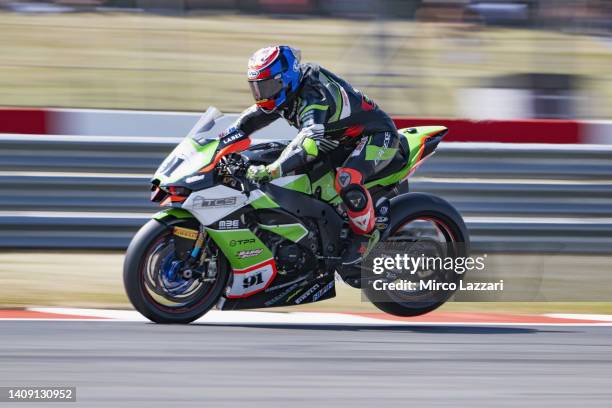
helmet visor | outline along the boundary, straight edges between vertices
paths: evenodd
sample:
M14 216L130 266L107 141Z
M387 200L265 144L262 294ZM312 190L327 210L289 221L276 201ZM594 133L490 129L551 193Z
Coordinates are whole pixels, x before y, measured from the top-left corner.
M281 78L269 78L264 80L254 81L248 81L255 101L262 101L272 99L276 97L281 91L283 87Z

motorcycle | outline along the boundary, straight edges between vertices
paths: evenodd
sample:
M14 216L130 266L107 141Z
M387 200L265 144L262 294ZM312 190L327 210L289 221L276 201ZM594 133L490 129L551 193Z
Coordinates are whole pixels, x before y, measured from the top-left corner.
M348 224L344 206L334 187L335 170L352 151L340 148L328 156L317 159L298 172L264 183L254 183L244 176L249 165L269 164L278 157L289 141L273 141L252 145L248 135L218 136L223 116L216 108L209 108L183 140L162 163L152 178L151 200L164 207L136 233L128 248L124 264L124 285L131 304L143 315L156 323L189 323L199 318L215 306L221 310L247 309L297 305L325 300L335 297L336 273L351 286L362 289L369 300L382 311L399 316L416 316L435 309L452 297L452 291L431 295L428 291L382 292L373 290L370 276L357 265L348 264L343 253L353 236ZM389 242L427 243L438 242L437 247L444 247L447 256L466 257L469 250L469 237L461 215L447 201L429 194L409 192L407 178L427 158L432 155L447 131L442 125L399 129L400 146L389 165L366 184L376 205L377 228L380 233L379 245ZM381 278L391 282L400 278L392 270ZM458 280L460 276L455 274L437 279Z

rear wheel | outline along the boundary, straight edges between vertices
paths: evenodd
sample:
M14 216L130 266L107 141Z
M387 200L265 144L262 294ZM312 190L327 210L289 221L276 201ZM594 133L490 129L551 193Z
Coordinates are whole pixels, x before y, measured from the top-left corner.
M222 294L228 279L228 264L221 253L210 258L205 276L187 271L186 264L189 251L183 250L184 243L172 233L172 228L155 220L151 220L140 229L129 245L124 263L124 285L130 302L139 312L152 321L158 323L189 323L199 318L211 309L217 302Z
M425 256L429 258L464 258L468 256L469 248L469 238L462 219L450 204L437 202L434 209L422 209L406 213L392 224L388 235L368 256L369 260L379 257L393 257L397 254L407 253L411 257ZM412 274L399 270L386 271L383 275L366 274L367 283L363 285L364 292L370 301L378 308L387 313L399 316L415 316L427 313L441 306L453 295L454 290L421 289L416 283L421 280L449 284L459 285L463 275L451 270L434 267L429 270L425 269ZM372 283L376 279L382 279L388 283L396 283L402 280L415 281L415 290L380 290L380 282L377 290ZM451 210L445 211L446 204Z

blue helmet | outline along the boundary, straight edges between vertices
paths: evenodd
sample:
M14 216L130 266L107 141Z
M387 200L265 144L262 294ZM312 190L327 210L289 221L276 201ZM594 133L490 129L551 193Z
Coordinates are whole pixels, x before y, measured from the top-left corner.
M297 90L301 80L300 59L300 51L288 46L274 46L261 49L254 53L249 60L247 74L249 83L252 93L257 105L264 110L270 112L274 111L283 105Z

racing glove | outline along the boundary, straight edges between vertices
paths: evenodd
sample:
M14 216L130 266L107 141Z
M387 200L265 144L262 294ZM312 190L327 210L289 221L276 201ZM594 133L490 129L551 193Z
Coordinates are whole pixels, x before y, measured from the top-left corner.
M269 166L261 165L251 165L247 170L246 178L251 180L261 182L269 181L276 178L280 176L280 169L278 166L268 165Z

